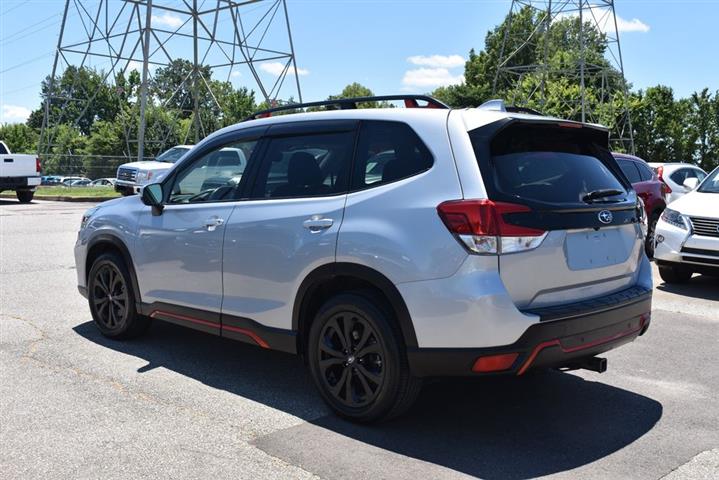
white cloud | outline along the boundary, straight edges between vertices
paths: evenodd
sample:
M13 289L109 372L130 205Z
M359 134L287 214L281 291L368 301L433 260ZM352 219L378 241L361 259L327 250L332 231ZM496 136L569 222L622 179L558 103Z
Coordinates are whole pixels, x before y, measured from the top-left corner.
M31 110L25 107L13 105L3 104L0 113L0 124L7 123L24 123L27 119L31 113Z
M143 67L143 62L133 60L129 62L125 71L129 73L133 70L135 70L142 75ZM151 73L156 69L156 65L152 64L148 64L148 72Z
M614 34L614 22L609 9L605 8L590 7L584 14L585 21L596 23L597 27L604 33ZM646 33L650 31L650 26L636 18L629 20L623 18L618 15L616 16L617 28L618 32L637 32ZM578 16L578 11L566 14L559 15L555 18L559 19Z
M453 68L463 66L466 61L462 56L454 54L456 55L433 55L425 56L421 55L411 56L407 58L407 61L415 65L436 68Z
M260 69L268 73L273 75L278 76L285 70L285 64L278 62L271 62L267 63L263 63L260 65ZM297 68L297 74L300 76L304 76L310 74L309 70L301 68ZM294 67L289 66L287 70L287 74L294 75Z
M231 77L236 78L241 77L241 72L237 71L232 71L231 73Z
M170 13L165 13L159 16L152 15L151 19L152 25L160 24L161 26L165 26L173 28L177 28L181 26L184 22L181 18L177 16Z
M406 71L402 80L402 84L406 87L436 87L462 83L464 80L464 75L452 75L447 68L420 68Z
M645 33L650 30L650 26L644 23L640 20L636 18L629 20L624 19L618 16L617 17L617 27L620 32L638 32Z

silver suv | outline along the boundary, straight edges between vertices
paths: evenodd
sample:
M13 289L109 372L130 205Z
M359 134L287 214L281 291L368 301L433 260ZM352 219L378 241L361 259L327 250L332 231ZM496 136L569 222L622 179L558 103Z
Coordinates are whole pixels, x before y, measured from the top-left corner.
M103 335L123 340L143 333L153 318L259 346L302 355L324 400L339 415L357 421L373 421L394 416L408 408L419 393L422 378L453 375L480 376L500 374L521 375L531 369L553 367L605 370L607 361L595 356L643 335L649 326L652 284L650 266L644 252L638 199L608 149L608 132L602 127L512 111L497 102L476 109L452 110L429 97L407 96L332 101L337 110L270 116L277 108L209 136L171 169L162 182L145 187L141 195L106 202L84 214L75 251L80 292L88 298L92 316ZM357 102L399 98L410 108L356 109ZM233 157L237 165L224 165L221 179L211 165L218 151L242 151Z

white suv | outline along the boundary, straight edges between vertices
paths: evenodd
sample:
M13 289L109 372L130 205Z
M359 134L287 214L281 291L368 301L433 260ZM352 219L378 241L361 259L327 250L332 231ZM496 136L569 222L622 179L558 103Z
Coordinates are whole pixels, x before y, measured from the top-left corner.
M327 101L340 110L284 115L251 120L223 129L205 139L169 171L161 183L146 186L141 195L107 202L85 213L75 250L79 286L102 333L115 339L141 335L152 318L273 349L303 355L323 399L341 416L358 421L372 421L397 415L412 403L425 376L522 374L533 368L562 367L604 371L607 362L596 355L636 339L649 327L652 289L651 269L644 252L638 198L608 149L608 133L603 127L508 111L498 102L477 109L451 110L430 97L406 96ZM246 165L239 158L221 175L206 168L217 153L229 149L242 150ZM399 99L412 108L356 109L358 102ZM320 102L291 107L319 106Z
M669 283L680 283L688 281L695 272L719 277L719 168L716 168L698 187L671 204L663 212L657 224L655 239L655 258L662 279Z

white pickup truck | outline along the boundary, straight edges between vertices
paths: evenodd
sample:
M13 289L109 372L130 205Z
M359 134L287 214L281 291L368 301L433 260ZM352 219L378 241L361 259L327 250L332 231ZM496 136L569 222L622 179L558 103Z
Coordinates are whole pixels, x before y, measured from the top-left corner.
M17 198L22 203L28 203L32 201L37 186L41 184L41 173L40 160L35 155L21 154L11 154L9 149L5 143L0 140L0 192L7 190L12 190L16 191Z
M115 190L125 196L138 193L143 186L150 183L154 183L160 180L165 173L186 153L191 150L192 145L178 145L164 152L155 159L147 161L134 162L123 164L118 168L115 183Z

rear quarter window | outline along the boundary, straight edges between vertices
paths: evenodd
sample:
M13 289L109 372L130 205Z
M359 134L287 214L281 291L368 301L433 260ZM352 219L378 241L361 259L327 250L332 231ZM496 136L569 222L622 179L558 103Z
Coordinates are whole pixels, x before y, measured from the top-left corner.
M352 190L360 190L381 185L419 174L431 168L433 164L433 158L429 150L410 126L404 123L389 121L364 121L361 125L352 180Z

